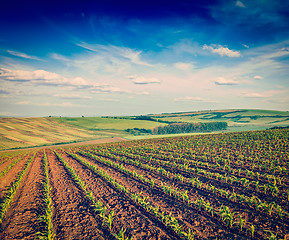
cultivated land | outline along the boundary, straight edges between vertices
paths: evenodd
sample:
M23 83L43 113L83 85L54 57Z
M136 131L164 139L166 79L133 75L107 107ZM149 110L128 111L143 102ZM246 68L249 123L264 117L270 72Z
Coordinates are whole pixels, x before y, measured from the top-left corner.
M228 127L226 132L268 129L275 126L289 126L289 112L262 110L216 110L214 111L206 111L179 113L157 114L147 115L142 120L140 116L122 117L82 117L78 118L64 117L30 118L0 118L0 150L58 144L96 140L105 142L113 141L112 138L118 139L136 139L153 138L157 136L142 131L142 129L149 130L160 126L164 126L170 123L179 122L196 123L201 122L205 123L210 122L228 122Z
M289 129L275 129L273 130L212 134L129 141L94 145L71 146L29 150L5 151L0 153L0 218L1 228L0 239L111 239L289 239L289 140Z

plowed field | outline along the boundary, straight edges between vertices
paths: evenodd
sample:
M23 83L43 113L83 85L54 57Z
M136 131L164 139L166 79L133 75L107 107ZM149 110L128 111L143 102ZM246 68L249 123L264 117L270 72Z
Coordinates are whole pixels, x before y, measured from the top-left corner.
M289 164L288 145L289 130L282 129L262 131L168 138L77 146L59 147L11 152L2 152L0 156L0 220L1 228L0 239L289 239L289 178L288 174Z

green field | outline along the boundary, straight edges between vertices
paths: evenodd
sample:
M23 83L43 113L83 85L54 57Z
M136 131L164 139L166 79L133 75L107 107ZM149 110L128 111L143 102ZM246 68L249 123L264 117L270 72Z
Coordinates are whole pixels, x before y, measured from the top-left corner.
M53 118L63 124L68 124L91 131L107 131L120 132L129 128L143 128L147 129L166 124L157 122L141 120L132 120L132 117L123 118L95 117L87 117L83 118Z
M264 110L251 110L241 109L239 110L225 110L203 111L196 112L176 113L166 113L162 114L150 115L152 118L156 119L169 121L176 122L180 121L183 122L202 122L223 121L227 122L229 126L228 131L240 131L257 130L261 130L276 126L289 126L289 112L282 111Z
M139 129L152 129L156 127L166 125L171 122L186 122L190 123L203 122L218 122L223 121L228 123L228 128L226 132L258 130L262 130L277 126L289 126L289 112L266 110L248 110L242 109L240 110L220 110L191 112L154 114L146 115L147 120L137 120L134 116L120 117L54 117L32 118L0 118L0 150L58 144L63 143L79 142L91 140L104 139L119 137L124 138L129 140L134 139L150 138L170 136L169 134L156 136L141 132ZM128 129L135 129L129 132Z

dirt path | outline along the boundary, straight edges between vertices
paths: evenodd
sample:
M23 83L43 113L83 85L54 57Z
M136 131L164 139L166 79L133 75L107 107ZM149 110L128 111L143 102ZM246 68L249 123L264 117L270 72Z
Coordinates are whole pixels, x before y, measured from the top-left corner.
M70 166L74 168L76 172L87 185L88 191L92 191L94 196L99 200L109 207L110 210L114 211L115 215L113 223L113 230L118 233L122 228L126 229L126 233L131 236L133 236L133 239L171 239L169 235L155 224L148 217L144 215L127 199L122 196L117 192L110 187L102 180L98 177L89 169L70 157L67 156L67 154L62 153L62 155L69 164Z
M89 204L85 198L82 191L78 189L63 167L57 159L54 153L50 150L46 150L48 161L50 183L52 187L52 199L54 207L53 212L53 223L54 231L56 235L56 239L106 239L105 235L101 229L100 222L97 221L89 209Z
M43 214L43 209L43 202L41 194L41 184L43 177L41 174L41 161L43 154L42 152L38 152L35 157L30 166L28 171L23 179L19 188L15 196L14 197L2 224L3 231L0 235L0 239L36 239L36 233L41 231L44 226L38 221L38 217Z

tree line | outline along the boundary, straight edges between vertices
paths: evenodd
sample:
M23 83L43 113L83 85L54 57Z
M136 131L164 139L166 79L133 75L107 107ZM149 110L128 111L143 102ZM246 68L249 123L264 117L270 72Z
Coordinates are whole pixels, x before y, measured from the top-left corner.
M174 123L164 126L159 126L152 129L152 134L170 134L185 133L204 132L210 132L215 131L226 130L227 128L227 123L225 122L209 122L207 123Z

